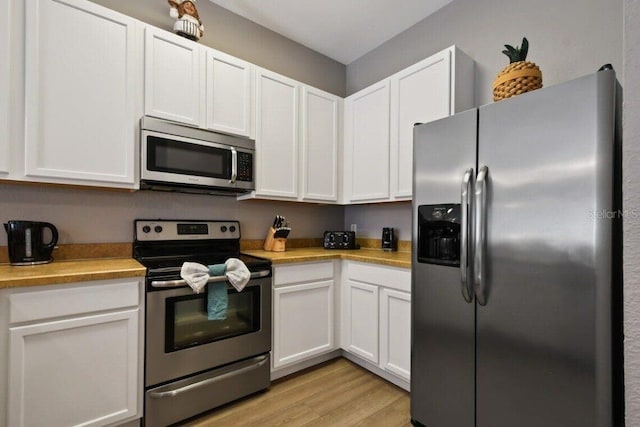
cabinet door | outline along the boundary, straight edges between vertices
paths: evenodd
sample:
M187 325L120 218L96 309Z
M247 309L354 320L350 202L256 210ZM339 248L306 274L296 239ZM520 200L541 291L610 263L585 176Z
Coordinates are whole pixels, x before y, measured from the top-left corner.
M366 284L348 280L346 292L346 326L345 330L346 336L347 350L373 363L378 363L378 353L379 349L378 332L378 287L373 285Z
M2 20L0 24L0 177L9 173L9 159L10 155L9 146L10 133L9 128L9 105L10 101L9 96L10 82L10 39L9 32L11 28L10 21L10 7L9 0L0 0L0 16Z
M25 65L26 127L25 175L38 181L81 183L134 188L136 125L135 100L139 98L137 91L139 66L138 59L137 29L135 20L87 1L73 0L27 0L26 5L26 52Z
M203 60L204 50L196 43L173 34L153 28L147 26L145 40L145 114L151 116L197 126L201 125L201 114L204 107L205 92L204 87L204 67Z
M249 137L252 133L252 100L251 81L252 69L250 64L219 51L208 50L206 54L206 125L207 129Z
M411 323L411 299L410 294L387 289L382 289L380 293L380 364L382 368L399 376L408 381L410 380Z
M273 367L278 368L282 366L307 359L334 349L333 326L333 294L334 284L333 280L274 288L274 324Z
M344 172L347 198L351 201L381 201L389 198L389 81L385 80L347 98L345 102L345 146L345 168Z
M338 201L338 155L340 124L339 120L340 114L341 98L311 87L305 86L302 92L302 196L303 200L314 200L334 202Z
M256 75L256 167L257 171L256 194L260 196L273 196L277 198L296 199L298 194L297 182L298 172L298 82L265 70L257 70Z
M451 51L447 49L402 71L391 78L391 125L390 148L390 170L391 196L396 199L411 198L412 189L413 127L415 123L424 123L448 116L451 110Z
M90 316L10 328L9 387L8 424L12 426L65 426L76 425L95 426L113 423L133 416L137 414L138 380L138 309Z
M314 88L304 87L302 99L302 175L303 179L302 190L302 198L306 200L329 201L337 202L338 180L339 117L340 103L340 98Z

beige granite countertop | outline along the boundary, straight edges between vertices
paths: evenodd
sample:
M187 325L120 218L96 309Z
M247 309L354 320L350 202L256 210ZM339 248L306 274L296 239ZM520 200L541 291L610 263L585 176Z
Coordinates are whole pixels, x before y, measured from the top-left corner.
M6 248L0 255L0 289L33 286L134 277L145 277L146 269L135 260L127 256L131 250L130 243L116 244L70 245L60 248L54 255L58 259L51 263L37 266L12 266L7 263ZM255 256L270 259L274 265L288 263L310 262L331 259L343 259L406 268L411 268L411 253L407 251L387 252L377 248L367 247L356 250L327 250L321 247L301 247L288 249L284 252L270 252L259 249L250 249L262 246L259 240L255 245L244 245L243 252ZM84 255L91 259L65 259ZM301 243L310 244L310 240Z
M145 276L146 269L133 258L109 258L107 259L67 260L55 261L48 264L29 266L12 266L8 264L0 264L0 289L7 288L56 284L96 280L112 279Z
M264 258L270 259L274 265L288 263L294 263L320 261L327 259L343 259L406 268L411 268L411 252L398 251L396 252L385 252L380 249L364 248L356 250L328 250L321 247L314 247L310 248L301 248L289 249L284 252L270 252L262 250L244 250L243 252L248 254Z

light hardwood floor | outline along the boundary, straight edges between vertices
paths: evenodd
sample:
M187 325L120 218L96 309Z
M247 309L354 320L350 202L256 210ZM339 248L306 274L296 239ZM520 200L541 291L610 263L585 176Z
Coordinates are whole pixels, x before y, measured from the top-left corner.
M411 426L409 412L409 393L391 384L343 358L339 358L310 369L273 382L269 389L205 414L200 417L184 425L191 427L290 426L372 426L397 427Z

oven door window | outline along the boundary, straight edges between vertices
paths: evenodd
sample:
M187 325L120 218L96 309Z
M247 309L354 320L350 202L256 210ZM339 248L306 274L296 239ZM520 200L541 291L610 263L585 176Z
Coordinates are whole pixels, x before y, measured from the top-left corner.
M227 287L228 297L227 315L225 320L209 320L207 314L207 296L206 292L198 294L169 298L166 301L166 327L165 352L171 352L258 331L260 327L260 286L246 287L242 292L238 292L232 287Z
M147 139L147 170L154 171L172 173L224 179L230 179L231 157L231 150L172 140L149 135Z

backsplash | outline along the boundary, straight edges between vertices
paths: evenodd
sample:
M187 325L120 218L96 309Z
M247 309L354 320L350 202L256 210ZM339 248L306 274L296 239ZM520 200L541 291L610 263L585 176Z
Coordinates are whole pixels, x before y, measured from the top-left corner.
M344 230L350 230L351 224L357 224L357 230L356 234L358 238L381 239L383 227L393 227L398 241L411 241L411 202L395 202L370 205L351 205L345 207L344 222Z
M241 222L242 239L264 239L266 231L272 223L275 214L285 215L292 228L289 238L321 238L325 230L342 229L344 222L344 207L297 203L253 200L239 201L232 197L225 197L144 191L128 192L4 184L0 184L0 193L2 197L2 209L0 213L0 222L17 219L52 222L58 228L60 235L59 244L129 242L133 240L133 219L236 219ZM0 246L7 246L7 235L4 231L0 235Z

